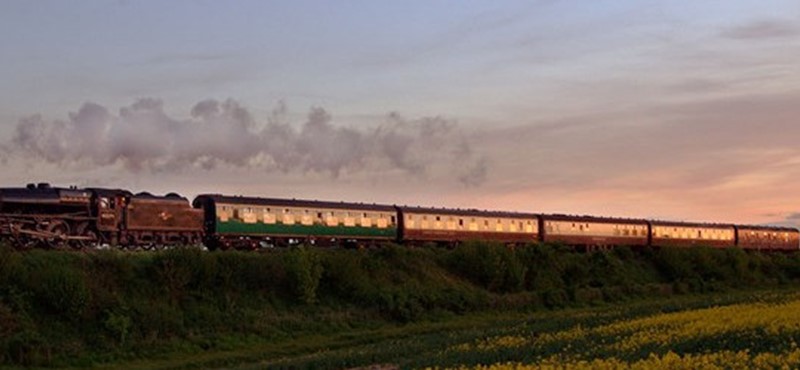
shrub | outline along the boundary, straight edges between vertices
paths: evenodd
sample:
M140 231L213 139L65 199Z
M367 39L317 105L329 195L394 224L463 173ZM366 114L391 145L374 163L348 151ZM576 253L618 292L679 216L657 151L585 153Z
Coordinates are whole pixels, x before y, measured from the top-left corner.
M452 270L476 284L493 292L520 292L524 287L528 269L517 256L515 250L500 244L469 242L456 248L451 254L448 263Z
M202 285L200 278L200 273L204 268L203 263L209 259L202 257L200 250L188 249L176 249L170 250L157 254L153 259L151 266L152 272L151 272L156 284L164 290L172 304L176 304L182 300L186 295L189 289L190 284L197 286Z
M302 303L309 304L317 303L317 291L323 271L323 267L318 254L319 252L313 249L301 247L295 247L286 252L284 256L284 262L286 267L290 285L294 294L296 300Z
M39 275L36 279L40 282L35 288L36 298L39 305L47 310L52 314L61 315L72 320L78 320L82 315L89 304L90 300L90 296L89 289L86 283L86 278L82 272L70 266L65 266L51 265L49 269L38 271L34 274Z
M104 322L104 326L109 332L118 342L121 346L125 346L128 337L129 337L133 324L130 317L123 313L109 312Z

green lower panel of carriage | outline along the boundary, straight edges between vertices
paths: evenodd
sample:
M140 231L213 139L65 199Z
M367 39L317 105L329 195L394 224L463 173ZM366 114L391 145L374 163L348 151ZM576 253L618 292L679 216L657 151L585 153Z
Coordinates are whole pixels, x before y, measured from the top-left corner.
M253 235L297 236L304 237L310 236L317 237L346 237L376 239L395 239L397 235L397 229L393 227L380 228L376 227L348 226L330 226L319 224L308 225L296 224L290 225L277 223L273 224L255 223L246 223L238 221L231 221L223 222L217 221L216 226L216 231L220 234Z

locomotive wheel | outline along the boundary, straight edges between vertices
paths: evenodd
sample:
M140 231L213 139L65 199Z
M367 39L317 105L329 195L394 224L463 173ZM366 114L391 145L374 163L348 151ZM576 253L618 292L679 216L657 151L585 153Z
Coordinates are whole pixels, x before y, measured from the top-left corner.
M80 223L76 229L75 235L86 238L88 239L83 239L73 240L69 243L72 248L78 250L82 250L90 247L94 245L98 240L97 233L93 231L88 223Z
M153 236L153 248L158 251L165 250L169 248L169 245L167 239L164 235L158 234L157 234Z
M12 232L11 243L17 248L21 250L26 250L31 249L40 248L45 246L45 242L40 237L36 237L26 234L26 231L36 232L38 227L34 224L22 224L17 226L19 231L20 232Z
M70 233L70 229L68 224L64 221L56 220L51 223L47 228L48 232L53 234L51 238L48 239L48 246L55 249L61 249L65 248L68 244L67 237Z

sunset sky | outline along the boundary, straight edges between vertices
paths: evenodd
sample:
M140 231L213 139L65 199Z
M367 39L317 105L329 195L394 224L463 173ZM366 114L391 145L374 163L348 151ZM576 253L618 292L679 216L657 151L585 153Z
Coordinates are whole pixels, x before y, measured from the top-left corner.
M58 185L105 186L160 193L175 191L190 196L205 192L261 196L683 220L800 225L800 2L794 1L347 1L49 1L7 0L0 2L0 186L17 186L29 182L50 182Z

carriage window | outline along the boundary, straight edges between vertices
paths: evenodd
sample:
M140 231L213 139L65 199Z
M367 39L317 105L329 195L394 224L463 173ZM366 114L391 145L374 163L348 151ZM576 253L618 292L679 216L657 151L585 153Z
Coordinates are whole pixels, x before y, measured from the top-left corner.
M322 219L323 217L323 216L322 212L318 212L317 214L317 218Z
M464 223L463 219L459 219L459 226L463 226L464 224Z
M440 221L441 219L441 217L440 216L436 216L436 221Z
M396 220L395 216L391 216L390 221L391 219L391 223L395 223L396 221Z
M284 213L289 213L289 209L284 209Z
M362 216L363 218L367 218L367 213L363 213Z

